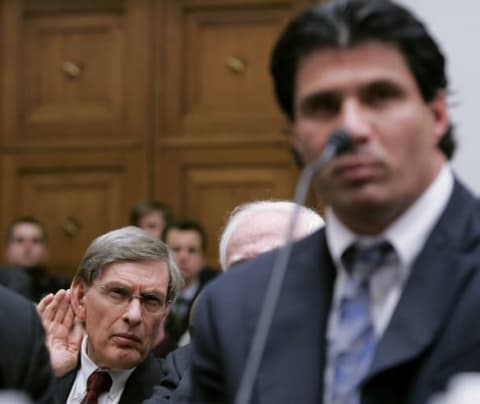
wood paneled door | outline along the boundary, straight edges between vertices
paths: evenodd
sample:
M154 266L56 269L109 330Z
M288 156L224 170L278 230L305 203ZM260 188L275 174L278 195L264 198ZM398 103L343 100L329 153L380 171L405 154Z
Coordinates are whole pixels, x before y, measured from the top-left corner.
M292 163L283 131L285 124L274 103L268 69L268 60L273 42L286 21L310 2L294 0L74 0L8 0L1 3L0 128L0 223L3 230L11 219L21 215L34 215L46 223L50 236L52 270L72 275L86 246L98 234L126 224L130 207L140 199L154 198L171 204L177 216L195 218L205 224L210 240L208 254L209 264L217 266L217 237L228 212L238 203L260 198L290 198L297 173Z

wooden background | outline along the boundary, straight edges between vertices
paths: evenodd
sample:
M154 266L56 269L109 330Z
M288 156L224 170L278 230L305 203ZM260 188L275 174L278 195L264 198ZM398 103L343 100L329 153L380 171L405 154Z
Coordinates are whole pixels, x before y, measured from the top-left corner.
M297 173L289 154L285 134L285 122L274 101L267 66L273 42L288 19L313 1L304 0L3 0L0 4L0 224L2 231L12 219L21 215L34 215L46 223L49 235L52 272L73 274L88 243L100 233L128 224L128 211L139 199L154 198L170 204L178 216L199 219L205 226L209 236L208 258L210 265L217 265L217 239L219 231L230 209L239 203L260 198L291 198Z

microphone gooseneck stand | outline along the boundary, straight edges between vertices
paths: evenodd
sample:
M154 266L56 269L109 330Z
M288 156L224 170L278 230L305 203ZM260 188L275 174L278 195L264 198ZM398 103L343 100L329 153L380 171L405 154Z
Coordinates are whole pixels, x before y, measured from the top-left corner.
M249 404L255 380L263 355L268 335L274 315L291 252L293 235L300 211L300 207L304 204L311 181L315 174L334 158L352 147L352 137L342 129L337 129L332 134L326 144L320 157L305 167L298 181L293 202L297 204L291 215L285 239L286 246L281 249L276 257L264 300L250 350L235 399L235 404Z

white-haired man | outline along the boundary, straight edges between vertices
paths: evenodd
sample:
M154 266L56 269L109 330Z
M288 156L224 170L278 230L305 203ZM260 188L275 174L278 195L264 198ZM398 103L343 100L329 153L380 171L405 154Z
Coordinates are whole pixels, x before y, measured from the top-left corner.
M297 240L310 234L322 227L324 223L320 215L311 209L298 205L291 201L279 200L263 200L246 203L238 206L232 211L220 238L219 249L219 258L223 271L234 265L255 257L260 254L281 246L285 243L291 216L295 208L299 207L299 213L293 230L292 239Z
M323 226L324 222L320 215L311 209L298 205L291 201L277 200L262 200L247 203L237 206L229 216L220 238L219 249L219 256L222 269L227 270L236 264L253 258L263 253L281 246L285 243L292 215L295 209L299 209L292 236L293 240L297 240L311 234ZM190 379L189 372L191 356L191 345L186 345L174 351L167 356L163 365L164 376L160 386L155 388L155 394L144 404L154 404L175 403L188 397L190 389Z

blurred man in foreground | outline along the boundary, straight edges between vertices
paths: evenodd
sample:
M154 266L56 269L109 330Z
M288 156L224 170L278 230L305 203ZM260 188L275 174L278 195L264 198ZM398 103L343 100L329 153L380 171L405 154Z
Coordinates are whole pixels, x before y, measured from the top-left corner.
M476 199L455 177L448 163L454 147L447 105L447 81L444 56L424 25L408 10L388 0L334 0L305 11L288 25L275 45L270 66L277 98L291 125L290 141L308 165L318 158L333 132L339 129L351 135L352 148L329 163L314 178L314 190L326 203L326 228L294 244L280 296L257 374L250 375L255 384L246 386L242 394L254 393L251 402L319 404L386 404L424 404L458 372L480 370L480 327L476 319L480 302L480 280L478 246L480 238L479 208ZM260 256L227 273L204 292L196 310L192 361L193 403L234 403L240 384L277 252Z

